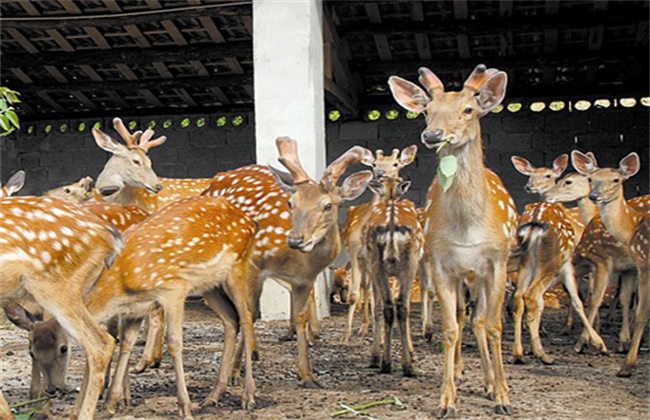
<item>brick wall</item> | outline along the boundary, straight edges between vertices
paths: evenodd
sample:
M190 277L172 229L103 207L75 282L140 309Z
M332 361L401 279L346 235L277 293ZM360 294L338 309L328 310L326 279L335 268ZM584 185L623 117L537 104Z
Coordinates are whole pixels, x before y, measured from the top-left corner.
M522 191L526 178L514 170L509 159L512 154L519 154L531 160L535 166L549 165L557 155L576 149L595 152L601 166L616 165L621 157L632 151L639 153L642 163L641 172L626 182L626 195L630 197L648 193L648 137L648 107L637 106L631 109L591 109L584 112L552 111L490 114L482 120L486 164L500 175L520 209L527 203L537 198ZM15 170L26 169L27 181L23 194L38 194L45 190L71 182L87 175L96 178L109 156L96 145L88 127L82 133L76 129L81 121L46 121L37 123L31 135L27 133L27 124L22 132L0 140L0 160L1 178L4 182ZM154 168L161 177L210 177L219 172L252 163L255 157L253 115L245 114L245 123L237 128L231 124L232 116L228 116L228 123L221 127L217 126L215 116L189 115L190 126L181 128L182 117L160 117L136 119L139 127L146 126L151 119L157 122L156 131L169 137L167 143L151 151ZM416 162L405 169L403 174L413 182L408 197L420 204L435 172L436 164L435 153L424 148L419 141L419 136L424 127L424 119L407 120L403 115L393 122L383 119L375 122L353 121L327 124L327 141L328 161L331 161L353 145L362 145L374 151L379 148L388 151L395 147L400 149L412 144L418 144L419 150ZM206 125L198 128L195 121L205 117ZM162 123L166 120L172 121L172 127L163 130ZM44 134L44 127L49 124L54 127L49 134ZM69 128L62 134L59 128L65 122ZM93 121L85 121L89 127ZM124 122L133 120L125 117ZM107 121L101 121L106 128Z
M527 178L515 171L510 161L510 156L516 154L527 158L536 166L550 166L554 158L575 149L594 152L601 166L615 166L621 158L634 150L641 156L641 172L626 182L626 197L648 194L649 140L648 107L637 106L631 109L592 109L582 112L554 112L547 110L540 113L524 112L513 114L506 111L484 117L482 121L482 130L486 164L499 175L512 195L520 211L527 203L537 200L537 196L526 194L523 188ZM423 201L437 166L435 152L424 148L418 138L424 127L423 117L408 121L402 114L397 120L390 121L383 119L373 122L347 122L339 124L327 124L328 160L332 160L353 145L358 144L373 150L381 148L385 151L417 144L419 149L417 160L403 171L404 176L412 181L411 191L406 196L420 205Z

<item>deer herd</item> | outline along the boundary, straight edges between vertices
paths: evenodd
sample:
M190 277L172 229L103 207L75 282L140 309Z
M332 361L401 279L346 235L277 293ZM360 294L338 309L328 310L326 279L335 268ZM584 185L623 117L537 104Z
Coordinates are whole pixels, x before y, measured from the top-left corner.
M320 387L309 360L309 344L321 333L312 290L318 275L335 260L343 248L349 259L349 269L337 269L335 283L345 289L336 299L350 304L342 344L350 342L356 306L364 305L363 336L372 328L371 366L390 374L392 327L397 319L403 376L415 376L410 321L411 289L418 276L422 298L422 333L428 338L432 335L434 294L439 302L444 359L440 403L434 414L442 419L456 414L456 383L464 372L461 343L467 299L473 302L470 325L477 341L486 396L494 401L496 414L512 414L502 348L503 318L507 288L514 286L514 363L524 363L522 328L525 313L533 354L544 364L554 363L541 346L540 328L545 292L560 282L571 299L569 318L576 313L584 326L575 350L580 353L589 343L602 353L609 352L597 329L598 310L610 278L618 280L624 316L617 349L628 354L617 376L629 377L633 372L648 316L649 282L650 199L646 196L625 200L622 184L639 171L639 155L630 152L615 168L600 168L594 155L575 150L554 160L552 168L537 168L523 157L512 156L512 163L528 180L524 189L541 197L520 215L499 176L485 166L479 121L503 101L507 84L506 73L478 65L460 91L446 92L440 79L428 68L419 69L419 85L393 75L387 82L396 101L408 111L425 115L426 126L419 139L427 149L435 149L440 160L452 158L455 165L452 180L434 176L422 209L404 197L411 183L400 176L400 170L415 161L417 146L386 153L355 146L331 163L318 180L311 178L301 165L297 141L284 137L276 139L279 161L287 172L269 166L251 165L203 179L158 178L147 153L167 140L149 129L131 134L118 117L113 122L125 145L96 128L92 133L98 146L112 155L94 184L89 177L39 196L12 196L26 182L23 171L16 173L0 190L0 301L9 320L29 332L32 367L31 398L63 388L69 359L68 335L76 340L86 353L83 385L71 416L91 420L104 389L117 341L120 347L103 407L110 414L130 402L129 356L140 331L141 319L147 319L147 344L134 372L159 365L165 340L175 369L179 413L182 418L193 417L183 368L183 327L185 298L199 295L223 322L225 336L219 372L203 405L217 405L232 378L244 372L242 408L255 407L254 355L257 351L254 332L264 280L271 276L291 290L291 331L297 337L299 384L310 389ZM369 202L349 207L347 222L340 233L337 216L342 203L358 198L368 187L373 193ZM579 291L582 278L589 286L586 312ZM0 419L13 417L0 393ZM339 181L355 163L370 167ZM636 292L636 316L631 324L629 312ZM561 177L571 161L576 171ZM567 202L577 202L575 209L563 206Z

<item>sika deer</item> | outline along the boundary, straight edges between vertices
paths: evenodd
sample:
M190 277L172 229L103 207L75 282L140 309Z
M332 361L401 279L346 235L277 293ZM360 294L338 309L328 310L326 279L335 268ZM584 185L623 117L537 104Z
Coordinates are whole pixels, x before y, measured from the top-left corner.
M18 298L29 297L55 318L71 336L79 342L87 356L86 371L80 397L77 401L73 415L83 419L92 419L114 345L114 340L94 322L83 302L84 292L97 278L103 269L110 266L121 248L122 242L119 233L99 219L71 204L49 198L33 197L9 197L2 200L0 211L0 242L3 251L0 255L0 303L3 307Z
M350 165L363 161L371 163L373 159L372 152L360 147L354 147L330 164L318 183L307 175L298 158L296 141L282 136L276 140L281 163L289 170L289 174L258 165L247 166L217 175L204 194L224 197L255 220L259 226L252 254L252 263L258 270L253 281L256 285L253 295L253 302L258 305L264 279L271 277L290 285L292 293L292 314L296 328L298 352L298 368L302 387L318 388L308 357L307 329L308 315L307 301L316 278L339 254L341 245L337 213L339 205L344 201L354 199L363 193L373 174L369 171L362 171L348 176L340 187L335 184Z
M423 251L424 238L414 203L402 198L410 186L410 181L403 182L393 178L383 182L373 181L368 186L382 199L373 206L370 216L365 224L363 236L375 295L375 325L373 331L373 341L371 357L371 367L379 367L379 351L381 343L381 326L382 316L384 321L383 352L381 359L381 373L391 373L391 339L395 313L397 318L402 347L402 368L404 376L411 377L416 376L412 364L412 348L409 319L411 290ZM397 277L399 294L395 300L389 284L389 277Z
M153 301L164 309L167 326L168 349L174 361L180 414L185 418L191 418L190 402L186 387L182 357L183 344L182 331L185 298L190 294L203 295L208 305L221 317L226 329L226 339L220 374L213 393L220 394L224 392L231 369L232 354L239 325L242 327L246 360L246 380L242 404L243 408L253 408L254 402L251 350L253 344L252 315L248 303L250 294L245 280L247 276L249 248L256 231L255 223L243 213L222 198L204 197L193 197L172 204L128 231L125 237L124 252L116 259L114 268L104 273L87 295L89 313L101 322L119 314L123 322L123 331L120 343L120 353L106 405L107 412L114 413L119 401L131 402L127 365L130 352L139 330L140 318L148 313Z
M640 166L639 157L635 152L631 153L621 160L618 168L599 168L594 160L589 156L574 150L571 155L574 168L579 172L588 177L591 188L589 198L598 205L603 223L611 235L628 249L638 270L637 279L638 304L635 317L634 330L630 347L624 363L616 376L625 377L630 377L636 367L640 343L647 324L650 281L647 253L648 210L638 211L626 203L623 194L623 182L638 172Z
M344 247L350 260L351 268L349 302L347 325L341 340L342 344L348 342L352 331L353 320L360 292L363 291L364 299L364 321L359 334L367 335L369 322L367 322L368 305L370 305L369 292L370 282L367 276L369 270L363 231L372 213L372 209L383 199L377 194L374 194L370 202L356 206L349 207L347 219L342 232ZM375 159L372 165L375 178L381 182L387 182L398 178L400 170L414 161L417 150L416 145L405 148L401 153L397 148L389 155L385 156L383 150L377 150Z
M439 176L435 177L429 189L425 210L425 233L424 270L428 281L433 280L441 308L443 342L445 347L445 364L440 405L434 414L438 417L449 417L455 414L456 391L454 380L461 372L460 351L456 349L461 332L457 317L462 285L467 284L477 301L472 326L479 345L487 395L495 398L497 414L511 414L511 408L503 365L501 344L502 326L502 310L507 277L506 265L511 244L514 239L517 217L514 203L498 176L484 166L479 118L485 116L504 99L507 80L506 73L479 65L465 82L463 90L459 92L445 92L443 84L429 69L419 69L420 81L428 90L393 75L389 80L389 85L396 101L408 110L418 113L426 112L427 127L420 137L427 148L442 147L441 156L453 156L457 162L457 169L453 182L447 191L443 191Z
M93 179L89 177L85 177L74 183L44 192L42 196L54 198L69 202L75 204L82 204L93 198L92 187Z

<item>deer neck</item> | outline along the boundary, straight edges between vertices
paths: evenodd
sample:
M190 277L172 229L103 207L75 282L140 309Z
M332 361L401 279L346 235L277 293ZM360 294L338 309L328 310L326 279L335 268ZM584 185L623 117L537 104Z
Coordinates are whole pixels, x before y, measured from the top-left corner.
M149 211L145 201L145 195L149 194L145 189L128 185L125 185L120 191L113 195L105 199L104 201L119 204L123 206L134 206L138 207L143 210Z
M476 137L454 152L458 162L458 167L451 186L445 193L440 186L438 195L443 210L447 216L446 220L451 220L464 232L480 223L486 213L487 199L489 192L484 172L483 153L480 134L479 130Z
M634 232L635 225L632 213L634 211L626 202L621 191L616 199L606 203L599 203L598 206L603 223L612 236L621 243L625 245L629 244L631 238Z
M589 198L585 196L577 200L576 202L579 209L582 220L585 227L589 223L594 216L596 216L598 212L598 208L596 204L592 202Z

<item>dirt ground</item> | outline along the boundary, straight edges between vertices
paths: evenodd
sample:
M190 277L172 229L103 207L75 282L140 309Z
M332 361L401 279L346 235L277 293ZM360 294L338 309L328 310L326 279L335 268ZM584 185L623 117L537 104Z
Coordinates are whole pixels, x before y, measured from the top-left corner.
M279 342L278 337L286 328L287 322L257 322L256 327L261 360L255 363L254 375L257 386L257 409L251 413L240 410L241 387L233 387L217 408L202 412L197 405L209 392L221 354L223 334L219 320L199 302L188 303L187 320L185 324L185 368L190 396L195 405L194 414L197 419L225 418L230 419L325 419L341 408L340 403L353 406L396 397L407 407L401 411L391 411L389 406L375 407L364 411L376 418L414 419L429 418L438 404L443 362L439 332L439 313L435 314L437 332L432 342L424 342L419 333L419 316L416 304L413 325L417 378L404 378L401 373L398 346L394 338L393 373L386 376L368 368L370 339L354 335L349 346L339 344L340 333L345 323L343 306L334 306L334 316L324 320L322 337L310 351L312 363L323 390L304 390L297 387L295 358L297 352L295 342ZM553 366L545 366L528 356L526 365L513 365L511 354L513 338L512 323L508 322L505 327L504 352L514 418L583 419L648 418L650 393L648 353L647 345L643 344L638 371L629 379L617 378L615 374L623 360L623 355L615 354L610 357L598 355L592 349L581 355L574 354L572 347L580 332L577 324L569 336L559 335L566 310L547 309L543 323L549 335L543 339L546 350L557 360ZM176 418L175 382L170 358L165 354L162 367L132 376L133 407L123 409L113 418L134 419ZM0 326L1 388L11 405L28 399L30 363L25 333L2 319ZM492 402L484 397L478 350L470 329L465 327L464 336L465 375L458 385L458 415L467 418L492 418ZM51 419L67 418L77 393L72 393L50 402L45 409ZM83 363L82 352L74 345L68 383L71 388L80 387ZM602 331L609 349L615 350L618 324ZM142 348L137 346L132 362L140 355Z

